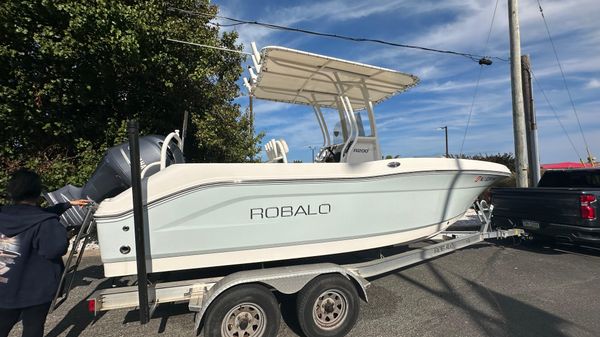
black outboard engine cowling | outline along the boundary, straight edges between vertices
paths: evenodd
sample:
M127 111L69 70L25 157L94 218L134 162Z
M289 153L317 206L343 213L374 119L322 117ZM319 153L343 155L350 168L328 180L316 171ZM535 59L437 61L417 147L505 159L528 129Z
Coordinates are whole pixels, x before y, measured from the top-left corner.
M97 203L107 198L113 197L131 187L130 150L127 142L109 149L95 170L91 177L82 188L67 185L58 190L44 194L45 199L52 205L76 199L90 199ZM161 149L165 138L157 135L150 135L139 138L141 167L143 178L150 176L160 170ZM61 216L61 222L68 227L76 227L82 224L85 213L84 209L77 207L72 207ZM173 140L169 145L167 151L166 165L184 162L183 153Z
M130 152L128 142L123 144L110 148L90 178L82 189L81 197L91 199L98 203L107 198L115 196L131 186ZM139 140L141 165L143 177L147 177L159 171L160 169L160 158L164 137L153 135L141 137ZM170 144L167 153L167 158L166 162L167 166L173 163L178 163L183 162L183 155L180 149L174 144Z

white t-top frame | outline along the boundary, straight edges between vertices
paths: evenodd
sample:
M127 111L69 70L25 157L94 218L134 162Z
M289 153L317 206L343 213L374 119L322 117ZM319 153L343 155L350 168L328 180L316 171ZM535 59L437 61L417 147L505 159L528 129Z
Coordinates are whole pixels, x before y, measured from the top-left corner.
M376 104L417 84L419 80L416 76L388 69L281 47L264 47L259 55L253 44L254 55L252 57L254 68L249 69L251 77L249 81L245 78L245 84L251 95L260 99L312 106L323 136L323 149L339 151L339 161L348 163L361 162L381 159L381 155L373 107ZM343 144L333 144L322 108L330 108L338 110L343 142ZM362 110L366 110L369 119L370 135L361 135L362 125L355 115Z

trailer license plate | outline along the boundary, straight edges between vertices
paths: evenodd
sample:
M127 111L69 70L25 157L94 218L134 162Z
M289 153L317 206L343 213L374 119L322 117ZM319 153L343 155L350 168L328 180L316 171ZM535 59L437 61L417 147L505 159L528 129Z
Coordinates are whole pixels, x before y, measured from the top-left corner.
M530 229L538 230L540 229L540 225L539 222L526 220L523 220L523 227Z

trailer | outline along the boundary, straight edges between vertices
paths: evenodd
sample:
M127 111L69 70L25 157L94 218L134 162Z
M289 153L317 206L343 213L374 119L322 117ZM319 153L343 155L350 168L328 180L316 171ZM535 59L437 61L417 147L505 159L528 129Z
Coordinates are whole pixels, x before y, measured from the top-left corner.
M321 263L309 263L238 271L223 276L150 284L148 291L148 300L151 314L159 304L187 302L189 310L195 313L194 333L210 337L223 336L276 336L280 322L279 303L274 293L296 295L296 313L299 324L305 335L310 337L331 336L345 336L354 326L359 316L360 299L368 303L369 278L420 263L488 239L500 239L524 235L521 229L495 230L490 229L490 219L493 207L483 201L473 204L481 224L478 231L445 231L434 237L435 243L419 248L388 256L380 255L371 260L351 264ZM140 309L138 285L97 290L88 297L88 309L95 314L104 311L118 309Z

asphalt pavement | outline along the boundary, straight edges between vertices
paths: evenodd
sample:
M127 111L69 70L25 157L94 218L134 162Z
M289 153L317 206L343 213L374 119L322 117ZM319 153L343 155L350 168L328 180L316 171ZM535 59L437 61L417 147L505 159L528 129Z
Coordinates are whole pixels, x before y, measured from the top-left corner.
M361 311L357 324L348 336L420 336L512 336L600 336L600 250L562 245L545 246L538 244L523 244L510 239L500 242L484 243L468 247L441 257L373 279L368 291L369 303L361 303ZM186 304L166 304L159 307L147 325L139 325L137 310L116 310L103 313L95 317L87 311L86 298L96 289L111 287L112 281L104 278L99 257L94 253L84 256L76 282L68 300L56 311L49 315L46 327L46 336L125 336L129 337L164 336L193 336L193 314L188 311ZM284 318L280 327L279 336L301 336L296 322L288 308L293 305L291 300L283 305ZM20 336L21 330L18 326L10 336Z

